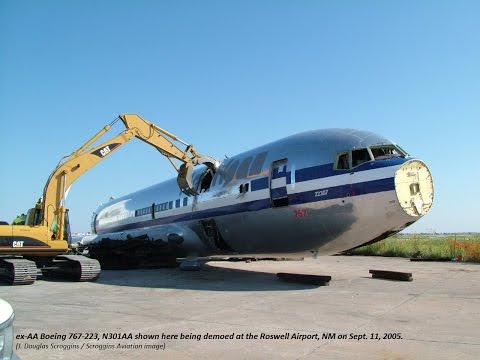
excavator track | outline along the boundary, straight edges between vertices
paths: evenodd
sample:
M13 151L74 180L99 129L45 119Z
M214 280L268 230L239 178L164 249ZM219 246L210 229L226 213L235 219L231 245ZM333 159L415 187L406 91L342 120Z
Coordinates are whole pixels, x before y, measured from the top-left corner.
M91 281L95 280L100 276L101 268L100 264L97 260L88 258L81 255L59 255L54 259L52 272L51 270L48 275L52 277L62 277L77 281Z
M32 261L21 258L0 258L0 279L6 282L11 285L26 285L33 284L37 278L37 270L36 263Z

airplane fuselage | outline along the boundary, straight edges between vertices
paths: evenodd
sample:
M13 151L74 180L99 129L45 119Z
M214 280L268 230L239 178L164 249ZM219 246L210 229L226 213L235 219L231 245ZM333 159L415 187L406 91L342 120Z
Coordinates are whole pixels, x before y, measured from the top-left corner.
M199 195L186 197L179 189L175 178L113 200L97 209L92 222L93 234L81 240L84 244L95 243L106 237L119 240L142 235L174 244L182 254L194 253L200 256L219 254L334 254L382 239L401 230L416 221L430 209L433 201L433 181L429 170L423 162L409 157L405 151L386 138L370 132L347 129L328 129L302 133L285 138L229 158L223 161L213 176L206 168L198 168L193 175Z

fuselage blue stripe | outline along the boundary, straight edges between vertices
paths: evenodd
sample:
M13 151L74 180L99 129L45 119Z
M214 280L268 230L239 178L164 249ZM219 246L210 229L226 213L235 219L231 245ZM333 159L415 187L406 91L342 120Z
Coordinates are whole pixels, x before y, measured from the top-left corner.
M306 168L298 169L295 173L295 181L300 182L313 180L351 173L360 172L381 168L399 165L408 160L404 158L390 158L390 159L371 161L366 162L352 169L342 170L334 169L333 163L325 164Z
M289 194L289 204L295 205L308 203L318 201L330 200L349 197L394 190L395 189L394 178L389 178L381 179L358 183L350 185L343 185L326 188L322 188L321 190L313 190L300 193Z
M263 210L271 207L271 198L264 199L229 205L212 209L203 210L162 217L129 224L126 224L103 229L102 233L107 233L161 225L172 223L203 219L220 216ZM316 190L311 190L300 193L288 194L289 204L293 205L306 204L320 201L329 200L393 190L395 190L394 177L358 183L350 185L350 184L326 188L321 191L328 190L326 194L320 197L316 196Z
M402 158L390 158L390 159L371 161L364 163L353 169L345 170L337 170L333 168L333 163L321 165L300 169L295 171L295 182L297 183L341 175L365 171L403 164L408 159ZM251 181L251 191L256 191L266 189L269 187L269 177L263 177ZM286 182L289 186L291 183L291 173L289 170L286 174ZM279 176L275 177L279 179Z
M251 181L251 191L256 191L268 188L268 177L264 177L262 178L256 179Z

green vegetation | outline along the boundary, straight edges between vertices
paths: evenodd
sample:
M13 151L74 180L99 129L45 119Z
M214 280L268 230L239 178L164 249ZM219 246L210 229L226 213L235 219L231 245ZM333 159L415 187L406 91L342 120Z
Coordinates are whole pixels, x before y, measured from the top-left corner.
M463 234L457 235L453 234L443 235L415 234L398 234L391 237L373 244L361 247L350 252L350 254L357 255L382 256L386 256L429 259L455 259L461 261L476 262L480 262L480 234Z

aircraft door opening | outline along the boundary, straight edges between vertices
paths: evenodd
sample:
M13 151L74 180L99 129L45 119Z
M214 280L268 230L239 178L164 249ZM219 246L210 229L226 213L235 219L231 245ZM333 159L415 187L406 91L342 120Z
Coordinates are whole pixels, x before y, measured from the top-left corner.
M270 195L272 203L272 207L277 207L288 206L289 203L287 189L287 159L281 159L273 162L271 167L270 186Z

